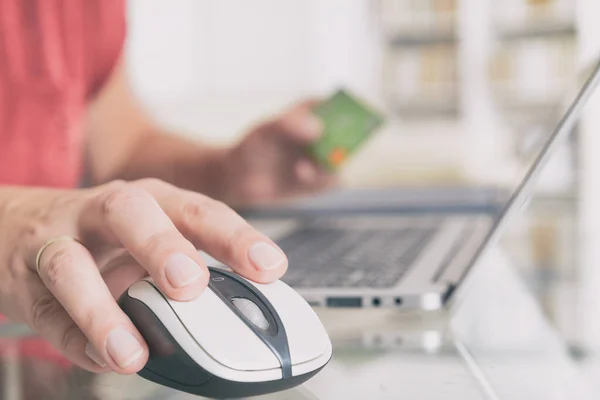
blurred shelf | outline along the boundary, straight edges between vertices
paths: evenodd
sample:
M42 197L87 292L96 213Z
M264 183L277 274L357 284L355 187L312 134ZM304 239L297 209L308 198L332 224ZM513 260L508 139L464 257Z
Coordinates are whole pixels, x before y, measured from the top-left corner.
M379 13L383 29L389 42L396 45L405 45L416 46L442 42L455 41L455 30L459 16L458 9L458 0L379 0ZM405 37L409 39L401 39Z
M551 111L555 107L560 97L545 99L540 99L536 101L531 99L527 99L516 97L500 96L496 96L493 101L496 106L501 110L503 114L508 114L508 117L515 118L520 118L526 120L543 120L548 118Z
M458 41L456 33L452 31L440 32L430 31L432 32L416 32L398 33L388 36L387 41L390 46L395 47L418 47L436 45L456 45Z
M501 39L508 40L514 40L576 34L577 19L576 14L576 2L572 0L504 0L495 7L493 16L495 28Z
M573 188L568 190L553 192L542 192L535 194L532 200L532 207L534 211L541 209L546 211L550 210L554 212L558 211L572 211L576 209L579 199L577 191Z
M460 40L457 30L460 16L458 0L380 0L379 14L384 38L384 64L383 79L384 95L389 109L394 115L406 120L447 119L456 119L460 112L459 104L460 78L458 62Z
M505 41L510 41L536 39L543 38L541 39L565 36L573 36L577 35L578 31L576 27L573 23L560 24L542 23L532 23L534 24L507 28L506 27L498 28L497 33L498 39Z
M399 102L390 101L390 105L391 111L397 115L406 119L419 119L425 117L448 118L455 118L459 116L460 112L460 108L457 101L453 102L420 102L412 100L411 101Z

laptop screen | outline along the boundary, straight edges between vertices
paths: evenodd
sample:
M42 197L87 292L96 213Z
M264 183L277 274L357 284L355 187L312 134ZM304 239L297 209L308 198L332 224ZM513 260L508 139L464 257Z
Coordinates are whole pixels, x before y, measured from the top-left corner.
M501 203L492 225L470 265L463 275L463 280L469 270L477 261L482 251L486 249L503 231L505 224L511 222L511 217L525 206L540 182L539 177L545 171L545 167L567 141L578 122L586 102L594 92L600 80L600 62L596 62L580 70L576 77L571 81L560 100L547 116L527 138L525 149L521 152L520 160L507 175L514 184L509 183L499 185L509 190L509 194Z

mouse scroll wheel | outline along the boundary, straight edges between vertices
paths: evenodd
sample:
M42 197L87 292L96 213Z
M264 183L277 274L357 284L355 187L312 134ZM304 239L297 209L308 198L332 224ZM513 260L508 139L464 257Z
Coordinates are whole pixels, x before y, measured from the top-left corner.
M259 307L252 301L245 298L237 297L232 299L232 302L241 313L256 326L264 330L268 329L270 325L268 321L263 313Z

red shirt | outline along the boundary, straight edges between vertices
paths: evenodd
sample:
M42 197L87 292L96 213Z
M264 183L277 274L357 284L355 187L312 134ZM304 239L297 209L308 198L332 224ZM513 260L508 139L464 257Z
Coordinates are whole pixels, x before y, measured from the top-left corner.
M123 46L126 28L124 0L0 0L0 184L30 185L58 187L75 187L82 175L84 138L84 118L87 105L110 75L120 56Z
M126 28L124 0L0 0L0 184L29 185L59 187L75 187L81 178L83 161L84 131L83 123L87 104L98 92L111 73L120 57L124 42ZM19 351L22 356L32 356L55 360L64 364L66 360L42 339L19 340ZM7 340L0 340L0 357L5 347ZM0 314L0 325L5 319Z

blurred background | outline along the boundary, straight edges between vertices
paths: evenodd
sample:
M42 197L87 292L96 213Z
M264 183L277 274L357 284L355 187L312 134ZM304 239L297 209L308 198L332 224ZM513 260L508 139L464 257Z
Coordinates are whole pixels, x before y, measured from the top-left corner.
M388 123L354 156L342 171L343 185L354 187L398 185L421 186L448 186L470 184L497 184L514 187L529 162L536 134L554 120L548 119L580 65L600 54L600 28L595 16L600 15L598 0L253 0L251 5L241 0L177 0L169 2L134 0L129 2L130 30L127 46L129 69L138 95L162 124L195 139L225 144L236 140L246 127L306 97L324 97L343 86L387 114ZM600 171L596 155L599 101L595 99L568 142L546 167L531 208L511 225L502 242L555 324L561 329L575 356L582 357L597 346L600 333L600 255L596 249L600 234L600 191L594 171Z
M387 122L341 169L342 185L351 188L391 187L462 188L470 186L491 186L514 190L556 123L558 104L574 80L580 67L600 58L600 0L128 0L129 28L126 50L128 69L137 95L157 121L171 131L199 141L227 145L239 139L250 126L308 97L325 98L341 87L385 113ZM560 334L579 370L600 394L600 135L600 89L596 92L571 136L545 167L528 208L509 224L499 242L550 321ZM11 390L1 379L14 380L19 367L39 383L50 382L59 393L69 386L77 389L71 398L95 398L87 392L89 375L70 375L49 363L22 363L9 351L6 366L0 365L0 389ZM131 393L151 397L139 389L141 382L111 375L106 382L107 398L130 398ZM429 358L423 369L415 368L415 360L402 354L406 370L427 378L441 359ZM50 390L44 385L23 385L35 400ZM383 369L360 373L373 377L385 369L395 382L397 374L391 361ZM472 328L475 335L486 336L496 325L477 329L476 324L483 324L475 314ZM5 338L0 345L10 349L13 343ZM500 306L518 308L516 300ZM13 399L18 395L4 394L4 398ZM484 277L494 287L493 277ZM492 370L501 364L489 363ZM511 375L500 368L498 374Z
M346 185L385 185L392 181L416 184L498 179L498 170L489 167L490 155L502 170L516 160L527 143L525 132L544 119L564 89L566 79L572 78L581 53L580 2L573 0L359 0L345 1L255 0L249 8L243 1L179 0L167 3L135 0L130 2L130 31L128 47L130 71L140 97L163 124L196 138L224 144L236 139L247 126L307 96L328 96L335 88L344 87L388 113L388 127L366 146L343 171ZM557 168L549 185L564 188L574 180L570 168ZM556 158L569 165L576 163L568 150Z

